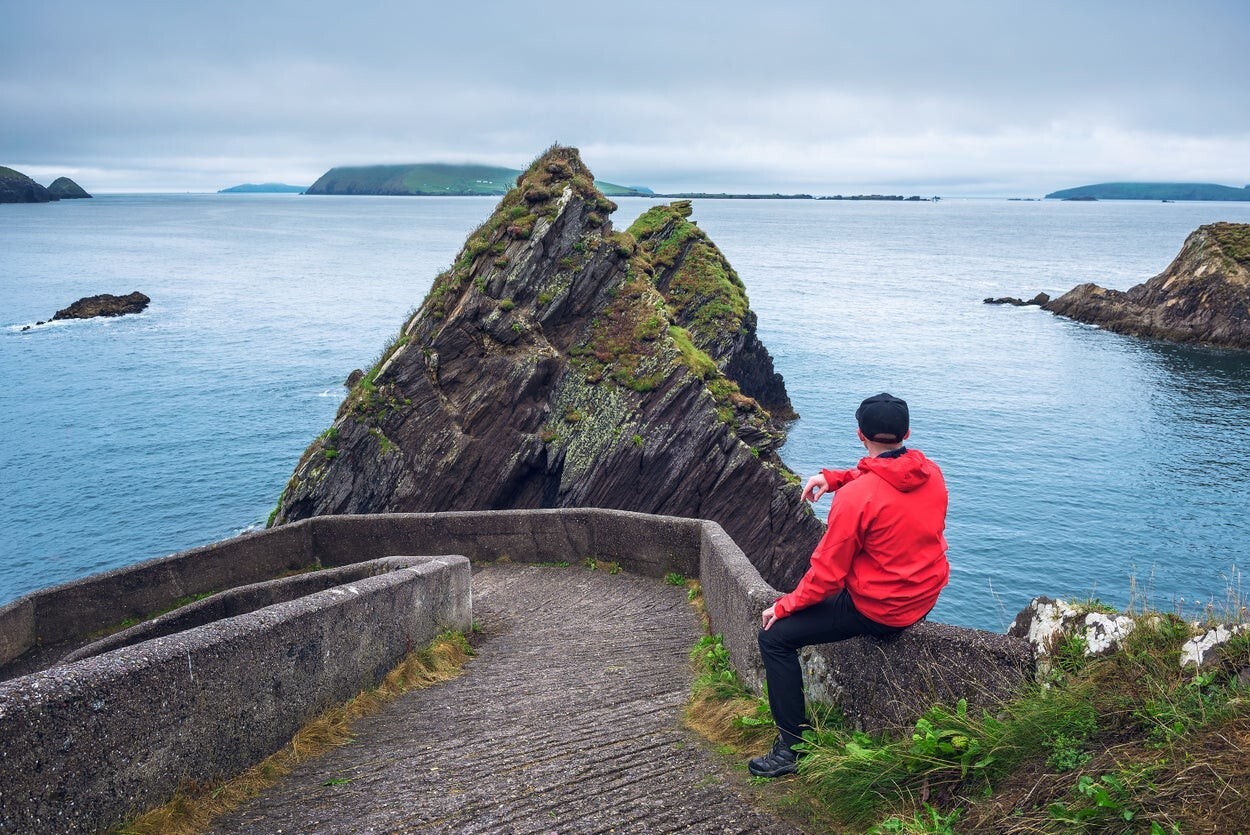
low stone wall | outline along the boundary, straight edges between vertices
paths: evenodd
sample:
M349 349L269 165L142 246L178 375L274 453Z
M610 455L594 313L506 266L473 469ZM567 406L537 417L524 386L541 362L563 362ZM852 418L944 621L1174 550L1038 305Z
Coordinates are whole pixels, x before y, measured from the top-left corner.
M0 684L0 831L92 831L166 798L181 778L201 780L240 771L282 746L304 721L373 682L407 650L427 642L442 628L468 629L471 621L469 560L577 563L589 557L619 563L626 571L655 577L676 573L701 579L712 631L720 633L742 678L759 693L764 679L757 642L759 613L779 596L716 523L609 510L580 509L320 517L240 537L35 593L0 609L0 661L29 659L48 643L66 646L45 670ZM990 707L1032 670L1032 654L1026 642L1000 635L925 622L890 641L861 638L805 651L809 691L817 698L838 703L852 725L871 730L906 725L935 700ZM125 618L150 616L187 596L229 590L93 643L88 636ZM277 581L265 578L312 567L331 569ZM464 554L414 560L396 554ZM55 663L69 653L73 663Z
M183 778L201 781L236 774L282 747L306 721L375 682L412 648L424 645L445 629L467 630L471 626L470 565L463 556L391 559L391 571L247 613L0 683L0 832L97 832L140 810L165 801Z
M888 640L864 637L810 647L801 653L809 697L838 706L850 728L873 732L910 726L931 704L940 703L951 705L964 698L972 708L991 707L1010 697L1018 685L1032 674L1034 656L1028 642L1000 634L923 621ZM744 682L757 693L763 692L764 672L758 645L761 612L782 594L766 583L732 540L716 524L704 523L699 574L713 632L721 632L734 665Z

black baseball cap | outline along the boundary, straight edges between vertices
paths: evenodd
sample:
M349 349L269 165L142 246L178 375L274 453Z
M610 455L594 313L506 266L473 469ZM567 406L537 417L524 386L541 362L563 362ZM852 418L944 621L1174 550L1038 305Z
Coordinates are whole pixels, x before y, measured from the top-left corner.
M859 428L865 437L878 443L895 444L903 441L909 430L909 411L906 401L886 393L880 393L864 400L855 413Z

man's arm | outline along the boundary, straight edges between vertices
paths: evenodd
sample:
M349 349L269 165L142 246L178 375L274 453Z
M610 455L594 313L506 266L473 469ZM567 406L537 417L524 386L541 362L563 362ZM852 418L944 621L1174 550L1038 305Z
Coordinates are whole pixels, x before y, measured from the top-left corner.
M773 617L780 618L825 599L840 590L850 569L853 557L862 547L861 507L855 501L845 501L835 498L829 517L829 523L824 535L811 556L811 565L793 592L778 599L771 608Z
M844 470L836 470L822 469L818 474L811 477L807 482L801 497L803 501L815 502L826 493L833 492L861 475L862 471L856 468Z

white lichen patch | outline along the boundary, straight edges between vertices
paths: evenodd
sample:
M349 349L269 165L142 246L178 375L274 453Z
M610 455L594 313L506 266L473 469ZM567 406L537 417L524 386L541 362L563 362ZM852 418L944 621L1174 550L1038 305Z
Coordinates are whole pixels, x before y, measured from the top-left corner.
M1180 660L1181 666L1193 665L1199 667L1203 666L1213 659L1213 651L1237 635L1250 629L1250 624L1242 624L1230 626L1222 624L1188 640L1182 647Z
M1084 616L1083 625L1087 656L1097 656L1106 654L1119 648L1120 642L1136 627L1132 617L1124 615L1109 616L1101 613L1091 612Z

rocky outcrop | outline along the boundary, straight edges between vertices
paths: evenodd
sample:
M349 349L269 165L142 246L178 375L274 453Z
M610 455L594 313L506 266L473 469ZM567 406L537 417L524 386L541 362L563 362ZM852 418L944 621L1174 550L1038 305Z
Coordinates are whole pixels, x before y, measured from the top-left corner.
M108 294L102 294L83 298L75 302L68 307L60 310L52 317L52 321L70 319L85 319L97 317L112 317L141 312L149 305L151 298L137 291L125 296L119 296Z
M1027 306L1043 306L1050 301L1050 296L1045 293L1039 293L1027 301L1017 297L1010 297L984 298L982 303L996 305Z
M790 589L802 573L823 527L800 500L799 482L775 453L785 436L785 420L794 417L785 388L757 334L742 282L709 239L690 219L689 202L654 207L624 232L614 232L608 217L617 207L598 191L574 148L553 147L524 172L487 221L471 235L452 268L436 278L432 289L374 366L353 386L331 427L307 449L278 503L274 525L322 514L558 507L604 507L719 521L772 585Z
M1194 343L1226 348L1250 349L1250 224L1216 223L1200 227L1188 237L1178 255L1163 273L1126 291L1109 290L1093 284L1083 284L1044 305L1050 312L1121 333L1184 343Z
M1189 635L1180 648L1179 661L1180 666L1209 667L1220 663L1224 656L1222 648L1239 635L1250 630L1250 623L1185 623L1175 616L1152 613L1136 616L1117 612L1099 604L1076 605L1042 596L1033 599L1015 618L1008 632L1008 637L1021 639L1029 644L1037 661L1037 673L1043 680L1055 665L1057 656L1075 653L1085 657L1102 657L1123 650L1127 637L1141 627L1157 629L1163 627L1175 635ZM1238 669L1237 674L1243 684L1250 684L1250 669Z
M11 168L0 166L0 203L43 203L56 199L49 194L47 189L29 177Z
M87 192L74 181L66 177L59 177L50 184L47 188L49 195L54 199L77 199L92 198L92 195Z

